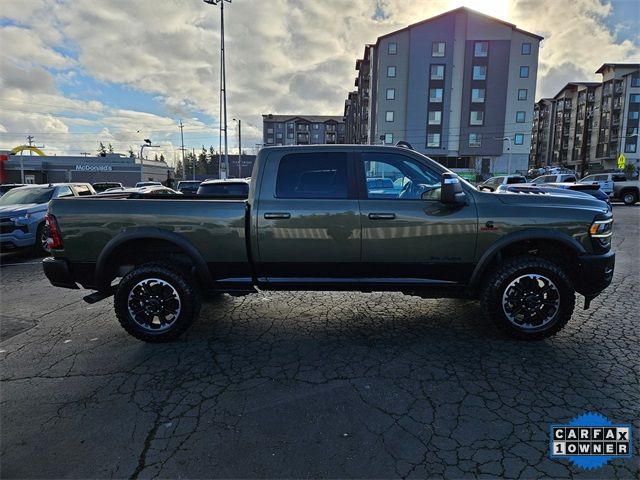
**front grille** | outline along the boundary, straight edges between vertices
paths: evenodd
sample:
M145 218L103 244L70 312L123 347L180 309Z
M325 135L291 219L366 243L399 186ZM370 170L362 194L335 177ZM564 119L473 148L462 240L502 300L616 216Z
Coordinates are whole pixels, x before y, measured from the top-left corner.
M25 233L29 232L28 231L28 227L24 225L20 226L16 226L13 221L10 220L10 218L2 218L0 221L0 234L11 233L16 230L20 230Z

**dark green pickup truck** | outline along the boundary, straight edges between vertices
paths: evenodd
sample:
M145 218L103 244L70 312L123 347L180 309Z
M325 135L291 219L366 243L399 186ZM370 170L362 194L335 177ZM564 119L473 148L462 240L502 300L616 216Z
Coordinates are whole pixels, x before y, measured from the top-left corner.
M585 297L585 308L612 280L615 256L610 247L613 217L606 204L589 196L581 198L559 194L491 193L479 191L436 162L406 147L338 146L264 147L256 159L248 199L222 199L188 196L134 198L92 197L52 200L47 219L52 257L44 260L44 271L53 285L69 288L81 287L97 291L84 298L92 303L115 293L114 308L121 325L136 338L152 342L172 340L186 330L198 315L202 299L221 293L240 295L262 290L315 290L396 291L428 298L463 297L479 299L486 316L518 338L541 339L561 329L573 314L576 291Z

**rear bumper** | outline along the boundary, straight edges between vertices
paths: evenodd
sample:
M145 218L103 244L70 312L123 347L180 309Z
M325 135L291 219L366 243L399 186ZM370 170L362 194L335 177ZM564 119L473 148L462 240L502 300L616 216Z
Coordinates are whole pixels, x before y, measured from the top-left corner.
M75 289L79 288L70 269L67 261L63 259L58 259L51 257L43 259L43 269L46 276L48 278L52 285L65 288Z
M586 297L595 297L610 285L613 277L615 261L615 253L611 251L605 254L595 255L581 255L578 259L578 279L576 287L576 291Z

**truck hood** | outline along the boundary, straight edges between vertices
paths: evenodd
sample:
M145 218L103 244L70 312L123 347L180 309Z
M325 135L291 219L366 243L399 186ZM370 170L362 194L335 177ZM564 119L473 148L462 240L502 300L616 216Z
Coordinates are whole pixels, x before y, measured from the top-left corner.
M576 208L588 210L592 210L598 213L606 213L610 210L605 202L586 194L583 196L565 195L561 192L546 192L542 194L506 192L492 193L486 193L492 195L502 203L510 205L520 205L528 207L532 207L539 206L543 208L557 207L568 208Z
M33 203L31 204L16 204L10 205L0 206L0 214L2 215L13 214L17 214L34 213L42 211L46 211L48 204L39 204Z

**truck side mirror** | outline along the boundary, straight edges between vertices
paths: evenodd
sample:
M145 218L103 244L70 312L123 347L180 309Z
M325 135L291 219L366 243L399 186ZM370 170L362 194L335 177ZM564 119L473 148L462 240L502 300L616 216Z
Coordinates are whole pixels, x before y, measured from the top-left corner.
M440 199L441 203L449 205L462 205L466 204L466 194L463 192L461 183L457 175L450 173L443 173L441 177L441 195Z

